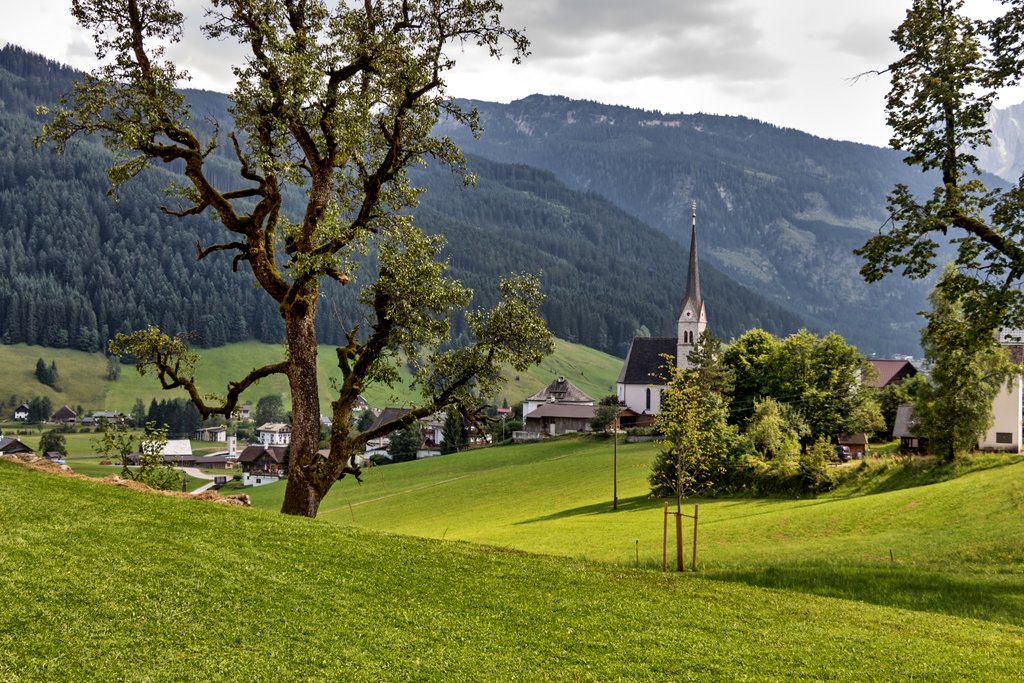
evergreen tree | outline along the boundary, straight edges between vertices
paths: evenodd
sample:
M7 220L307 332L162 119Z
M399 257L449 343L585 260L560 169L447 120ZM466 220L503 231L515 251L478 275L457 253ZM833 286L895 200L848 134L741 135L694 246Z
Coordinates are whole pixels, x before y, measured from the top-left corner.
M422 441L422 437L419 430L415 425L396 431L391 434L388 448L388 452L391 457L393 462L403 462L415 460L417 453Z
M462 451L468 446L468 436L463 424L463 418L457 411L448 409L442 429L442 442L440 446L442 454L448 454Z
M41 455L52 452L56 452L60 454L62 458L67 457L67 451L66 440L64 434L56 430L50 430L43 433L40 439L39 447L39 451Z

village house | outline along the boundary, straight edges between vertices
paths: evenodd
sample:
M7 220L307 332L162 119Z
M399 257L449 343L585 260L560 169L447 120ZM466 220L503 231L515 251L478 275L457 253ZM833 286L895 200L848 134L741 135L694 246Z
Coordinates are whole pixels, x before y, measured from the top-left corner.
M445 417L443 414L435 414L417 420L415 424L420 433L421 441L417 451L417 458L433 457L440 454L443 441L443 429ZM385 407L377 416L369 428L371 430L401 417L410 412L410 408ZM391 440L385 436L370 440L367 444L363 456L364 461L373 455L381 455L389 457L388 448Z
M682 301L675 337L634 337L617 381L617 396L619 403L629 408L636 415L622 415L619 422L622 428L651 425L660 410L661 395L667 386L671 371L668 365L672 364L675 368L686 369L691 366L688 356L696 347L700 337L707 327L707 313L704 300L701 296L696 231L696 202L693 202L690 254L686 289Z
M10 456L22 454L33 454L32 449L28 447L18 439L5 437L0 436L0 456Z
M594 417L595 409L592 404L587 405L551 403L542 405L534 410L526 417L524 427L526 432L551 436L569 433L591 431L590 422Z
M243 471L243 486L259 486L279 481L286 473L286 446L271 446L259 444L249 446L242 451L237 460Z
M13 419L17 421L27 421L30 412L28 404L23 403L14 410Z
M127 416L123 413L108 411L94 411L88 416L81 419L81 424L86 426L104 424L108 424L120 426L125 424L127 420Z
M1024 407L1024 384L1019 371L1005 384L1000 389L992 404L992 424L978 444L979 450L1017 453L1021 451ZM1001 330L998 339L1009 355L1011 361L1020 366L1024 360L1024 332L1017 330Z
M72 424L76 422L77 418L77 413L67 405L63 405L52 417L52 421L61 424Z
M196 431L193 438L198 441L227 443L227 429L223 426L213 426L215 427L201 428Z
M257 441L264 446L285 446L290 445L292 431L290 425L281 423L265 423L257 428L256 432L257 436Z
M918 374L918 370L910 361L901 359L868 359L878 374L878 378L865 381L865 384L881 389L891 385L896 385Z

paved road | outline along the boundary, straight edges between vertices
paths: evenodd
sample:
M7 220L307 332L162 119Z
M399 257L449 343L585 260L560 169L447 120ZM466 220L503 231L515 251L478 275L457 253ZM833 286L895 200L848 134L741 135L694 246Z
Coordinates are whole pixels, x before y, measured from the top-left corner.
M208 480L210 482L190 492L193 495L197 495L209 489L214 486L215 475L211 475L203 472L196 468L192 467L182 467L180 468L187 476L197 479Z

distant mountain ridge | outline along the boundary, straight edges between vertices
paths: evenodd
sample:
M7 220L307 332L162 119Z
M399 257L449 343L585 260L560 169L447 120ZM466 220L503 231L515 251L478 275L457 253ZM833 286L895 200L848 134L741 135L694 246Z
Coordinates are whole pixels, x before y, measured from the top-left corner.
M991 144L977 152L980 167L1002 178L1015 185L1024 171L1024 109L1024 102L1009 107L990 110L987 118L991 131Z
M282 333L273 303L254 287L246 265L233 275L226 259L213 257L197 264L194 243L219 241L220 227L204 217L176 220L158 211L171 172L160 168L145 172L124 186L118 204L105 197L109 154L93 141L77 141L64 155L31 146L42 120L33 113L37 104L50 104L69 89L76 72L10 45L0 51L0 215L0 257L8 268L0 286L0 342L98 350L112 334L157 324L169 333L192 333L196 344L210 346L248 339L278 342ZM569 189L550 172L470 157L470 165L479 178L478 187L467 189L445 169L430 167L415 176L428 189L415 213L425 230L445 234L454 273L477 291L477 306L494 300L497 277L512 271L540 272L547 299L542 310L556 336L622 356L635 333L668 333L678 312L686 254L680 246L598 195ZM716 301L711 314L719 334L732 337L755 325L783 335L806 324L804 319L744 288L709 265L704 271L706 293ZM319 339L326 343L342 342L341 331L363 314L355 302L355 287L326 286L317 325ZM198 125L213 131L212 120L226 116L228 99L216 93L187 91ZM213 182L227 186L236 173L232 158L215 151ZM464 322L455 320L456 334L465 333Z
M670 115L555 96L533 96L507 104L466 101L479 110L484 132L479 141L453 125L444 129L467 152L500 162L524 164L546 169L572 188L598 194L678 241L685 239L691 199L698 202L698 229L702 262L716 265L722 272L821 329L835 329L864 351L881 354L912 353L918 348L919 311L926 309L929 284L894 278L868 286L859 275L860 261L851 253L887 221L885 196L898 181L922 192L930 192L929 178L904 165L899 151L825 139L741 117L678 114ZM714 316L714 303L709 296L709 315Z

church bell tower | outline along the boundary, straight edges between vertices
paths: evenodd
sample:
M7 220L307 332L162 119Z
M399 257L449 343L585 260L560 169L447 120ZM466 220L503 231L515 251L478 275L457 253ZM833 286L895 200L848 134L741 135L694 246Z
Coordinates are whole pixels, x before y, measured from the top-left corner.
M677 368L688 369L691 365L688 360L688 355L696 346L700 336L707 326L707 320L704 302L701 296L698 264L696 230L696 200L692 204L692 225L689 264L689 269L685 294L683 298L678 323L678 331L676 357Z

